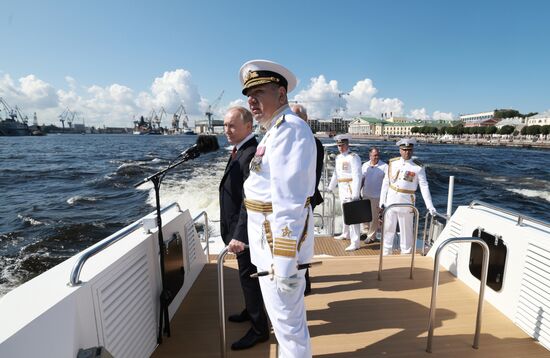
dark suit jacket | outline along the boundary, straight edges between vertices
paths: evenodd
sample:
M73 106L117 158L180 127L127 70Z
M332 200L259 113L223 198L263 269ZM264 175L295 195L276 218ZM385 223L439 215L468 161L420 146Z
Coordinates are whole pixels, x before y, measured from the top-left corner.
M316 172L316 183L315 190L312 201L312 207L314 208L323 202L323 198L321 194L318 189L319 184L322 173L323 164L324 158L324 148L322 144L319 139L315 137L315 141L317 149Z
M249 164L255 153L258 143L255 138L251 138L241 146L237 152L235 160L230 158L227 165L219 187L220 217L220 232L223 240L227 245L233 238L248 244L247 225L247 216L243 204L243 187L244 181L249 177Z

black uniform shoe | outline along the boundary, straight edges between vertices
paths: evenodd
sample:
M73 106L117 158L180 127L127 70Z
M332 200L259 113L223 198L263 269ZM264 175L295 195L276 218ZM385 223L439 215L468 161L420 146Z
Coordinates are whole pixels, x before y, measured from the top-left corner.
M230 315L227 319L231 322L240 323L245 322L250 320L250 317L246 309L244 309L241 313L237 314Z
M247 349L252 347L258 343L267 341L269 338L269 332L262 335L258 335L252 328L246 333L246 335L239 340L235 342L231 345L231 350L240 350Z

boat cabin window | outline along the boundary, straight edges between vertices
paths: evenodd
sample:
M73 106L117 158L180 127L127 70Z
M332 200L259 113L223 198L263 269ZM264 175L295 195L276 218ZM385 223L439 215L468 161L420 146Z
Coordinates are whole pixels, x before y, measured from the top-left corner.
M489 263L487 279L487 285L497 292L501 290L504 277L504 271L507 253L507 248L503 241L499 236L493 235L482 230L480 237L478 228L472 232L472 237L479 237L486 242L489 248ZM483 255L483 250L478 244L472 243L471 245L469 269L472 275L481 280L481 271Z

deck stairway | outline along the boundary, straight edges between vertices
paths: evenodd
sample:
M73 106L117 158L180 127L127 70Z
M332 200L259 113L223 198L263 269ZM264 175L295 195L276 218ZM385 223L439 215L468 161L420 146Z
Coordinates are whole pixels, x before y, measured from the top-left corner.
M352 253L343 252L349 241L337 241L329 237L317 237L316 242L316 259L324 263L309 270L312 280L312 294L305 298L314 357L472 357L550 357L550 352L536 342L488 303L484 307L479 350L472 349L478 295L446 271L441 271L432 354L426 352L427 331L433 272L433 260L429 257L415 256L415 280L409 280L410 256L389 256L385 258L382 281L378 281L379 243L369 244ZM220 357L216 263L212 262L205 267L173 319L171 324L172 336L157 348L152 357ZM238 312L244 307L236 267L236 261L229 256L225 264L226 313ZM228 350L227 357L277 357L277 343L272 333L270 341L244 351L233 352ZM238 324L227 322L227 344L241 338L250 326L245 323Z

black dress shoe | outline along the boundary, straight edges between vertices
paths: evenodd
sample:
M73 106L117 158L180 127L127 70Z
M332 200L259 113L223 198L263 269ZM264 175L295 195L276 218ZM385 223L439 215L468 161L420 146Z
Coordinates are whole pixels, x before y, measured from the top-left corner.
M231 350L240 350L247 349L252 347L258 343L267 341L269 338L269 333L264 333L266 334L259 335L251 328L246 334L246 335L239 340L235 342L231 345Z
M245 322L250 320L250 317L246 309L244 309L241 313L237 314L230 315L228 318L229 321L232 322L240 323Z

